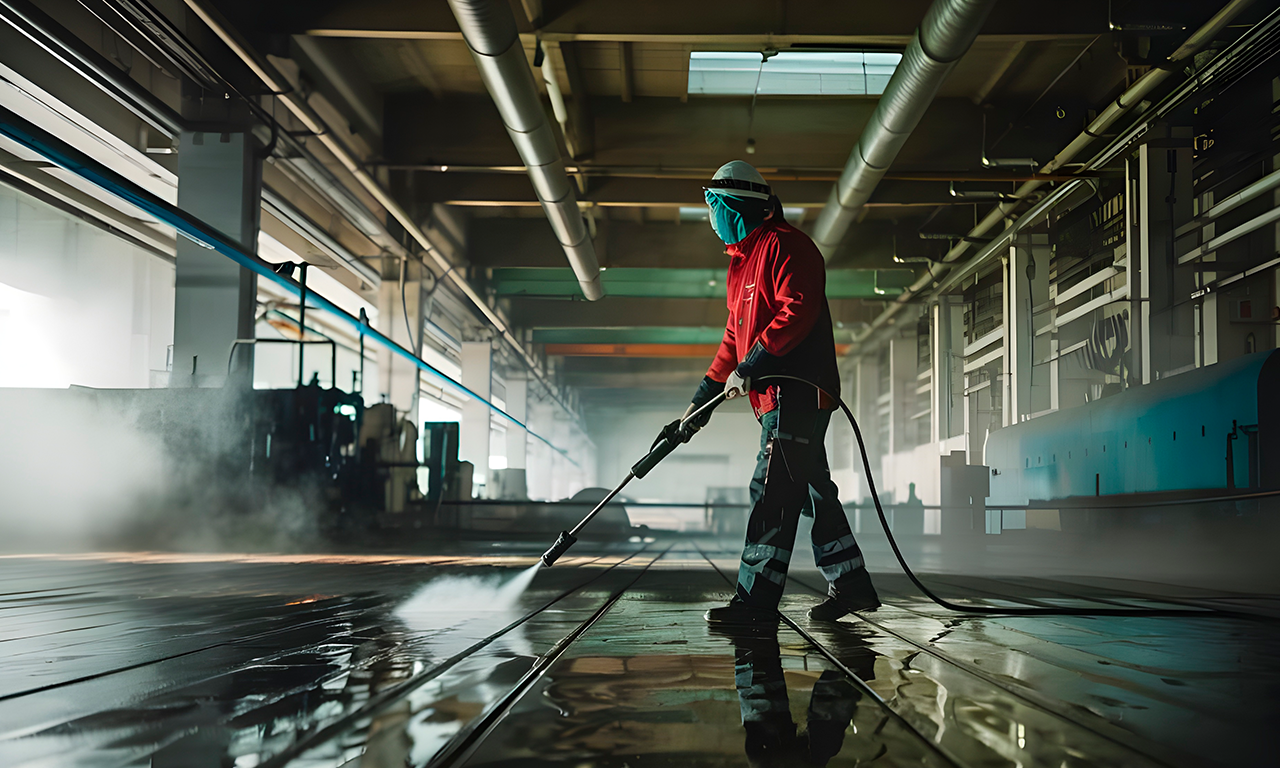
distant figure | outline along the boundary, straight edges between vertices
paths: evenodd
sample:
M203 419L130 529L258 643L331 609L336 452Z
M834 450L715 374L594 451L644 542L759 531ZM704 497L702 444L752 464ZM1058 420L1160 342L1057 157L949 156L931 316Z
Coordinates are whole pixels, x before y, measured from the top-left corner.
M825 294L825 262L810 237L786 224L780 203L755 167L737 160L722 165L704 191L713 230L726 245L730 260L727 278L728 319L720 348L684 417L724 392L727 399L748 396L762 428L761 448L750 486L751 506L735 595L728 605L708 611L707 621L720 624L775 623L801 513L810 498L814 514L812 545L816 563L829 582L828 599L808 613L815 620L833 621L853 611L870 610L880 605L829 472L823 439L836 401L825 393L839 392L832 320ZM686 441L711 418L708 412L682 430L678 419L664 428L659 437ZM811 383L759 379L775 374L794 376Z

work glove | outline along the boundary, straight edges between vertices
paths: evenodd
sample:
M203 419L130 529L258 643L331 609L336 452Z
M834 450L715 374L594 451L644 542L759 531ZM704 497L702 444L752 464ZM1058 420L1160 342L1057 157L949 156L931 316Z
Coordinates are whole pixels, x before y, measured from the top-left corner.
M696 419L689 419L697 409L714 397L714 393L702 403L698 402L705 389L700 386L698 394L681 417L664 426L651 446L651 450L659 444L663 439L667 439L676 444L687 443L693 435L709 422L711 414L710 410L700 414ZM719 383L708 379L716 390L720 387Z
M781 359L765 351L762 343L757 341L744 359L729 376L725 384L726 400L746 395L752 389L752 379L775 372Z
M683 417L675 420L664 426L651 445L651 450L664 440L668 440L672 444L686 444L698 428L690 424L681 429L681 425L695 407L691 405Z
M684 419L688 419L696 411L704 405L714 400L724 389L724 383L716 381L705 375L692 399L691 405L685 412ZM688 424L686 428L695 432L708 424L714 408L706 410Z
M750 391L751 381L751 377L742 375L736 368L728 377L725 383L725 398L729 400L744 396Z

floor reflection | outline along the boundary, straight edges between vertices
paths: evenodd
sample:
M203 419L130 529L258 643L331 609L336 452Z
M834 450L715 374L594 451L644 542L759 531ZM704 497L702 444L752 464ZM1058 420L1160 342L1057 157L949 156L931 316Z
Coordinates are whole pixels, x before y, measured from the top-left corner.
M734 647L735 663L735 682L745 734L745 752L751 766L775 766L798 765L826 766L841 750L862 694L841 671L830 669L822 671L813 685L807 710L806 728L799 732L792 716L787 684L782 664L781 651L776 634L730 633L729 637ZM875 655L868 649L859 658L862 662L854 672L864 682L873 678Z
M467 766L690 766L762 766L947 765L921 737L883 709L879 702L795 632L785 627L767 636L712 633L701 616L707 608L724 600L725 585L716 574L654 570L650 572L548 670L545 676L523 696L463 764ZM871 679L878 654L867 645L843 647L841 664L858 676Z
M729 583L692 550L675 550L635 580L644 563L574 562L542 571L512 606L495 599L455 600L454 586L507 582L526 562L489 566L483 558L450 564L342 562L166 562L0 559L0 766L78 766L376 768L431 765L447 754L455 766L649 766L960 765L996 768L1058 768L1272 764L1267 716L1274 708L1279 652L1270 623L1224 619L955 617L930 606L890 575L877 576L892 599L877 613L835 624L808 622L803 615L822 595L803 586L817 575L798 572L781 610L799 624L763 636L712 633L701 614L728 597ZM485 718L544 655L623 587L626 592L495 721ZM550 608L494 638L510 622L562 595ZM497 723L475 744L465 739L481 723ZM986 580L963 581L974 592L995 588ZM437 580L451 588L422 591Z

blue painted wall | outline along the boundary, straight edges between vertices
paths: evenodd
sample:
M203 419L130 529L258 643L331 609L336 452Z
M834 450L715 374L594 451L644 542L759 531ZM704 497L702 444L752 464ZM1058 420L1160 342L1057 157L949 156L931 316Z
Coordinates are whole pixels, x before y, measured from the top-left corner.
M992 432L987 439L984 456L992 470L990 504L1009 504L1087 496L1102 495L1205 489L1221 490L1227 487L1226 449L1233 420L1242 425L1258 424L1259 374L1274 350L1242 357L1143 386L1079 407L1072 408ZM1248 454L1244 438L1235 443L1235 485L1248 486Z

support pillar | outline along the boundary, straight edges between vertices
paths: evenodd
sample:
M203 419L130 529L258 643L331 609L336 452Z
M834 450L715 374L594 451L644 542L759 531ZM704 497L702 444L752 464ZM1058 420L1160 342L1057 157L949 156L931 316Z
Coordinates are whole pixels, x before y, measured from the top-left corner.
M1017 238L1004 259L1004 356L1005 372L1002 424L1006 426L1023 421L1032 414L1048 409L1050 400L1047 370L1038 377L1034 362L1037 356L1047 356L1048 342L1043 339L1037 348L1033 315L1034 308L1048 299L1048 277L1050 254L1047 235L1037 234Z
M858 359L855 375L856 383L856 394L854 410L868 454L868 461L874 470L879 467L882 453L880 449L878 415L879 381L879 361L873 356L867 355ZM860 479L859 498L863 500L869 499L869 488L865 478ZM855 461L855 466L859 474L864 471L860 463Z
M474 468L474 485L484 483L486 498L491 489L489 464L491 433L491 411L486 403L473 398L463 404L459 452L459 460L471 462ZM487 400L491 395L491 343L486 340L463 342L461 353L461 384Z
M176 250L173 370L170 377L170 386L221 386L227 381L229 366L232 379L252 387L253 347L241 344L232 354L234 340L254 338L257 284L256 275L231 260L184 237L178 237ZM256 157L254 140L249 133L183 132L180 138L178 207L226 234L250 252L256 253L260 219L261 161Z
M931 441L940 442L948 439L962 431L963 381L957 374L958 362L957 354L963 350L963 307L959 303L959 297L943 295L930 309L931 337Z
M552 450L552 480L551 487L552 499L567 499L583 487L581 480L581 470L559 452ZM573 441L573 426L569 416L559 408L553 410L550 439L553 444L566 450L571 450Z
M858 397L855 410L858 415L858 423L863 429L863 439L867 446L868 457L874 468L877 464L882 453L878 438L879 426L879 361L870 355L858 359Z
M378 313L379 329L397 343L421 358L424 326L422 293L423 265L415 260L403 261L385 256L382 260L382 281L378 296ZM418 428L418 405L420 385L420 371L416 365L384 348L378 348L379 377L378 382L383 401L393 405L397 412Z
M889 362L890 366L889 453L894 454L914 448L916 444L910 431L912 410L914 410L915 390L917 386L918 352L916 335L912 333L906 336L894 338L889 341L890 349Z
M551 499L552 451L546 444L540 441L535 441L528 445L526 475L526 485L529 497L533 499ZM550 405L545 401L527 397L527 423L533 431L543 435L548 434L552 418Z
M528 459L528 431L509 422L506 429L506 446L507 468L497 472L499 497L505 499L527 499L528 495L526 470ZM506 410L514 418L527 424L527 402L528 380L521 373L506 378Z
M1138 264L1138 281L1130 286L1137 328L1132 336L1138 343L1138 361L1142 383L1148 383L1195 365L1194 314L1190 304L1178 305L1177 297L1189 295L1193 287L1192 273L1179 274L1174 251L1174 230L1192 217L1192 131L1187 128L1166 129L1142 144L1138 150L1136 182L1137 248L1129 248L1129 258Z

